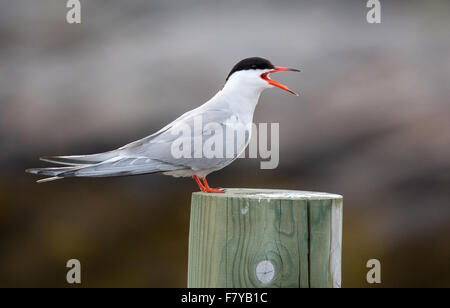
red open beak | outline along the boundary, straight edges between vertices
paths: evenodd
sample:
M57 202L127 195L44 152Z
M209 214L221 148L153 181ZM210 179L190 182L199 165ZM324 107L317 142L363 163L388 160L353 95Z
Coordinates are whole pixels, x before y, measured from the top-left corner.
M269 78L268 74L277 72L288 71L300 72L300 70L290 68L282 67L275 67L275 69L268 72L262 74L261 77L262 79L266 81L271 85L275 86L281 89L289 92L297 96L298 96L298 94L294 92L284 85L277 82Z

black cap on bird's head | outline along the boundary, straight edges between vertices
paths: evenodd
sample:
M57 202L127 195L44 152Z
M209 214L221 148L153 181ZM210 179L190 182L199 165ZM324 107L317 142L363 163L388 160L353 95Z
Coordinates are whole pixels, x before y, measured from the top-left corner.
M269 78L268 74L272 73L284 71L293 71L298 72L301 70L284 67L278 67L273 65L269 60L259 57L250 57L252 58L247 58L237 63L232 69L226 79L227 82L232 74L239 71L250 70L263 70L267 71L260 75L261 79L267 81L270 85L275 86L291 93L298 96L298 94L292 91L285 86Z
M267 69L275 69L275 66L268 60L263 58L257 57L250 57L252 58L247 58L237 63L232 69L226 79L227 81L231 75L235 72L243 70L258 69L264 70Z

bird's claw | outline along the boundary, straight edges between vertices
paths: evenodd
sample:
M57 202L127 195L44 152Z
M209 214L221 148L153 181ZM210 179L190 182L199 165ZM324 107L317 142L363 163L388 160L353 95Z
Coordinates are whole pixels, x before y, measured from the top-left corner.
M208 188L204 190L204 192L209 193L224 193L226 192L220 189L219 189Z
M194 179L197 183L199 187L202 192L211 193L225 193L225 191L218 189L210 188L208 183L205 177L202 177L203 184L198 177L194 175L193 177Z

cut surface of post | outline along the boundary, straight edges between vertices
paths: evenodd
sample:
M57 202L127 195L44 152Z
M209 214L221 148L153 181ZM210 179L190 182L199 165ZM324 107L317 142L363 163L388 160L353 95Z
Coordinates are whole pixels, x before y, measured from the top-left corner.
M343 207L342 196L334 194L301 191L251 189L227 189L225 194L194 193L192 197L189 239L188 287L223 287L227 288L254 287L275 287L328 288L341 286L341 259Z

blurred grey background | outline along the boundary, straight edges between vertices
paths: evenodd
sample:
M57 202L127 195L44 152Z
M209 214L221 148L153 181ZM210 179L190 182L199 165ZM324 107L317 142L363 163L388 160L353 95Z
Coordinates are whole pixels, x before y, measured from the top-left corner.
M239 160L227 169L209 176L213 186L275 188L326 191L344 195L343 287L366 287L366 261L375 257L382 262L382 287L450 287L450 2L443 1L382 1L382 23L374 26L366 22L366 1L266 1L82 0L82 25L66 24L66 0L2 0L0 9L0 287L65 286L66 260L76 258L82 262L82 286L186 287L190 192L197 190L193 181L156 175L107 179L72 179L39 185L34 183L36 177L23 173L25 168L46 165L36 160L41 155L83 154L109 150L152 133L181 114L205 102L221 88L230 69L237 61L250 56L265 56L276 65L302 68L302 74L278 74L273 78L302 93L299 98L274 88L263 93L254 122L280 122L280 167L275 170L259 170L259 160Z

